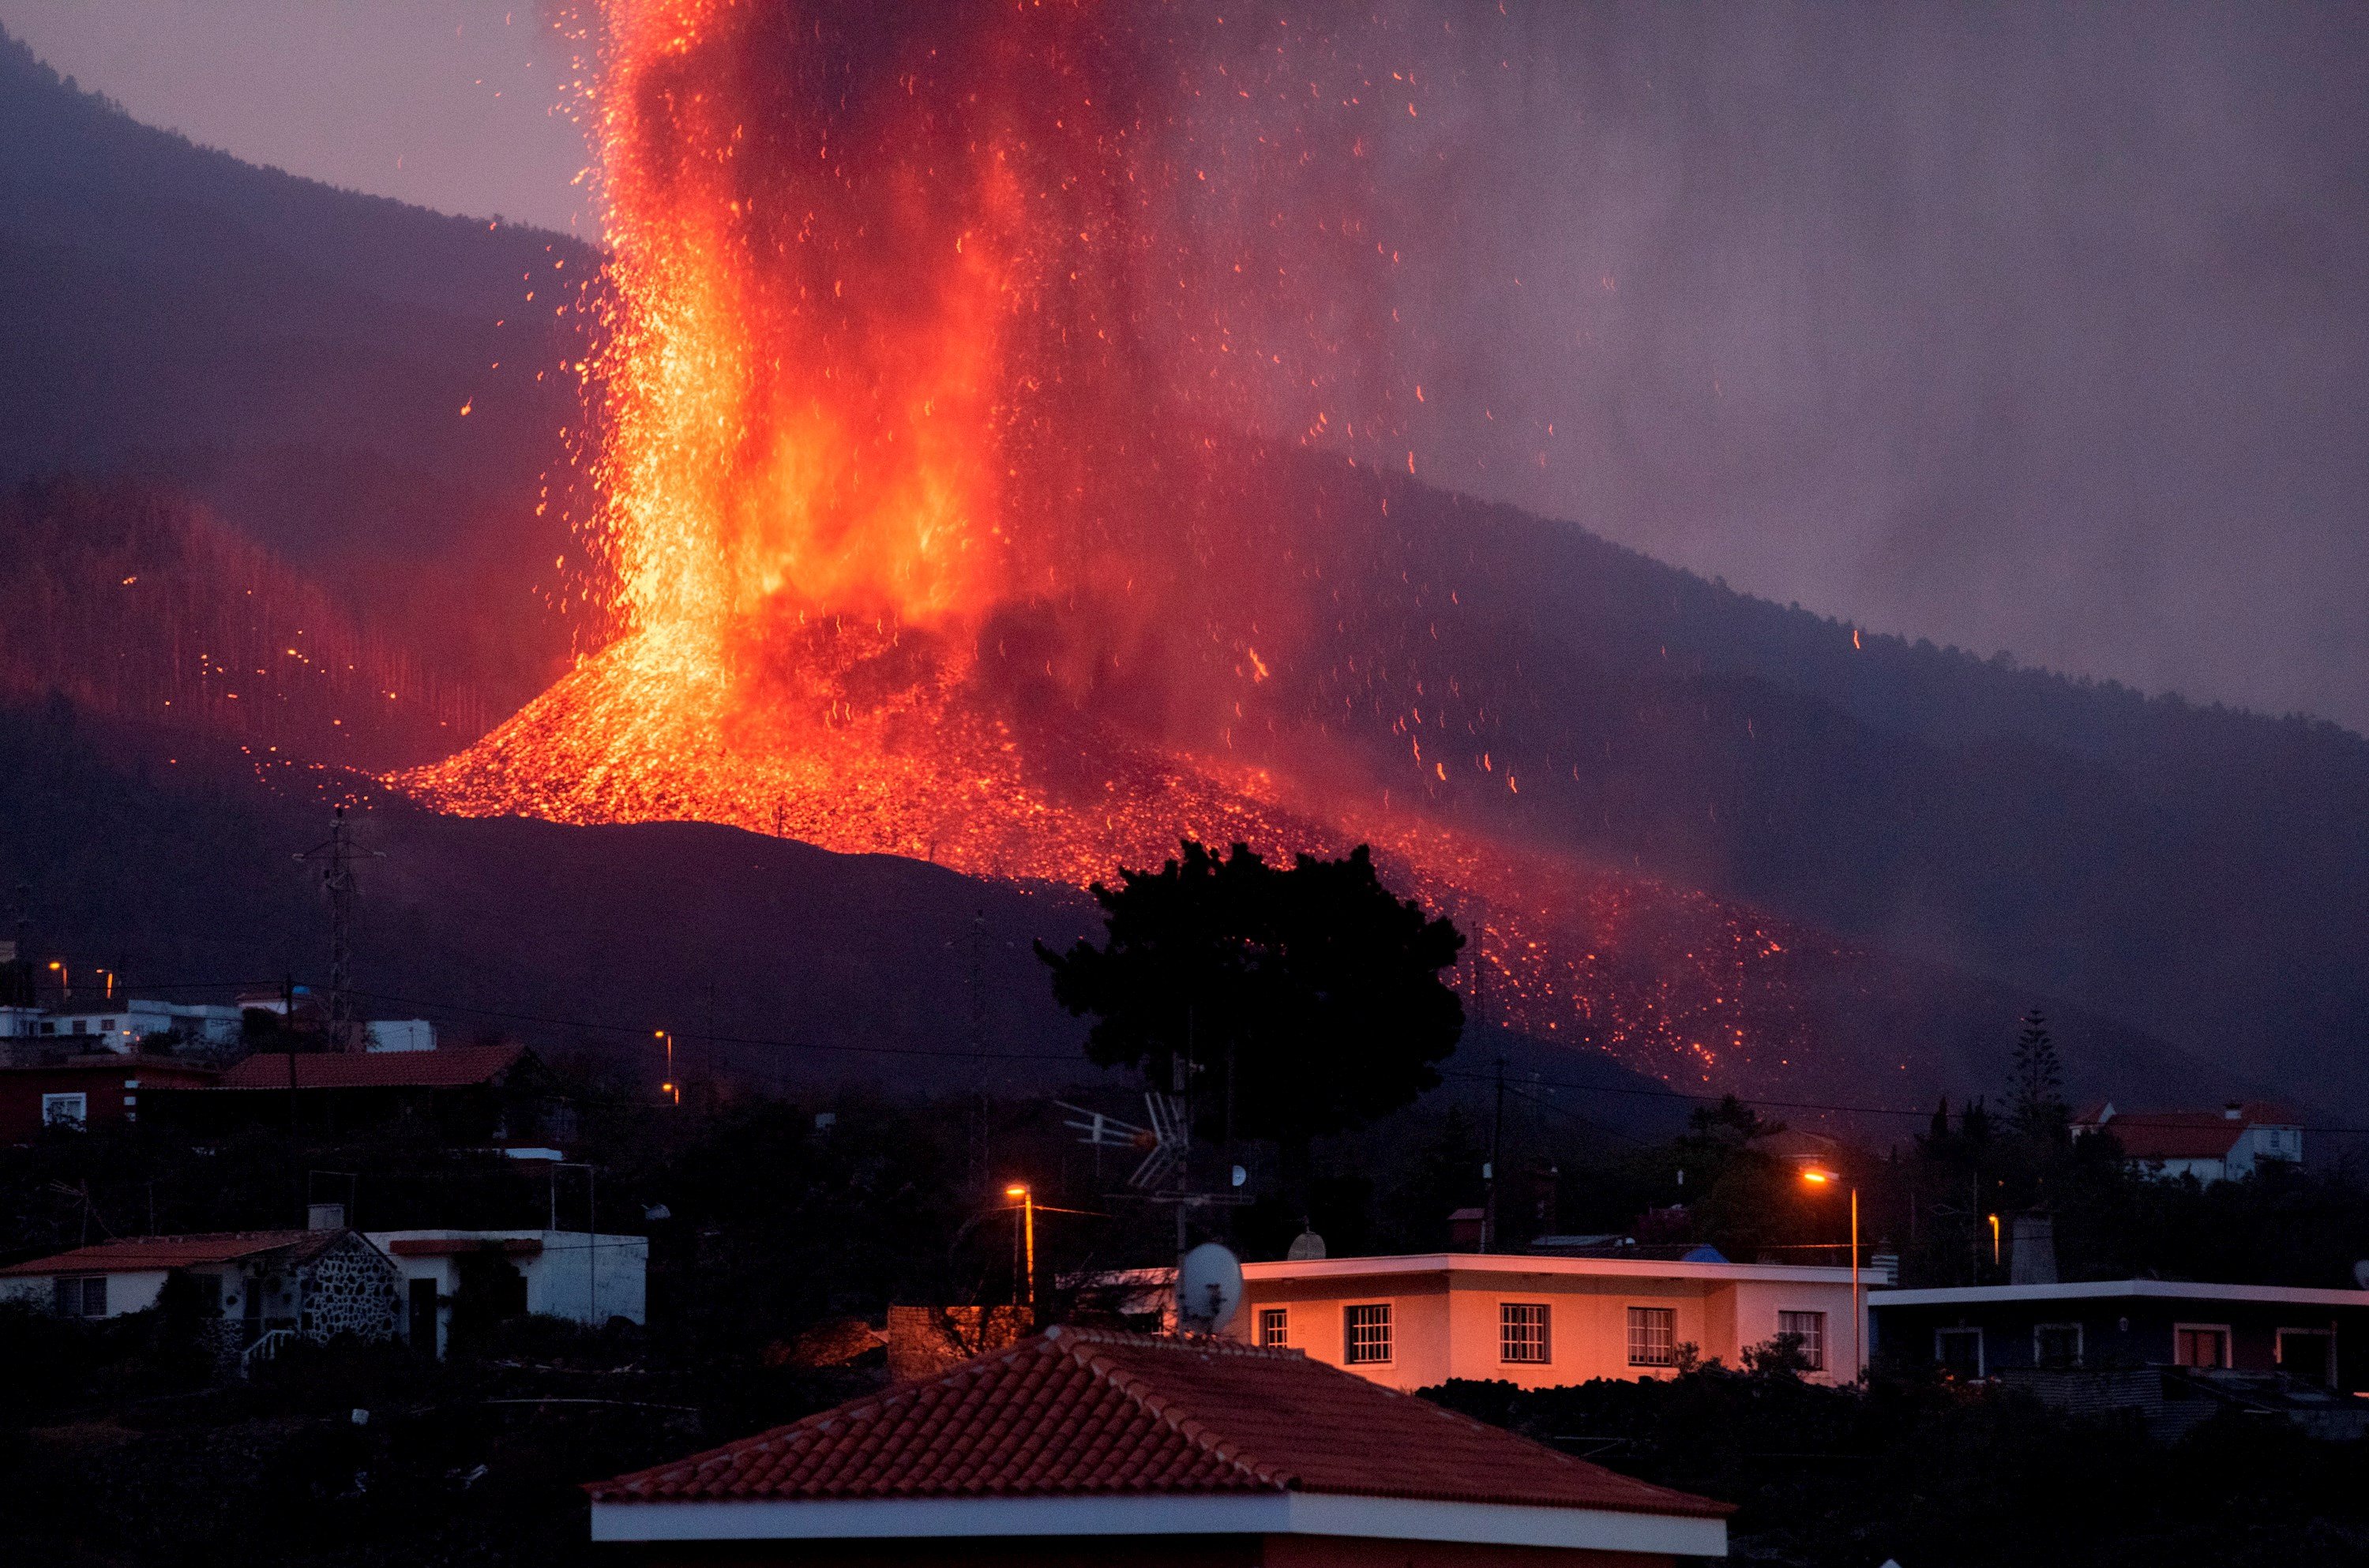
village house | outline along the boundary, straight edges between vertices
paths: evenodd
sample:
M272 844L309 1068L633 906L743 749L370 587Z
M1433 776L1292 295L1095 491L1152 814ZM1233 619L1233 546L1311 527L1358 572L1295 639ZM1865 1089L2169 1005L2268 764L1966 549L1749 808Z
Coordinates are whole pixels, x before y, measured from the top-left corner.
M208 1087L174 1093L160 1107L178 1125L197 1133L218 1133L259 1122L284 1127L292 1115L303 1127L326 1133L378 1127L409 1117L451 1143L492 1146L546 1137L550 1111L538 1089L540 1062L525 1047L510 1044L379 1051L260 1053L245 1058Z
M1262 1347L1289 1347L1389 1387L1413 1391L1455 1379L1502 1379L1528 1388L1673 1376L1692 1359L1739 1366L1744 1353L1789 1334L1800 1347L1813 1381L1847 1384L1857 1379L1862 1356L1850 1268L1625 1257L1451 1253L1403 1256L1319 1258L1245 1264L1243 1302L1230 1333Z
M1728 1505L1640 1482L1337 1370L1299 1353L1207 1338L1170 1338L1062 1327L948 1370L696 1456L591 1485L591 1539L654 1563L792 1561L822 1568L1027 1562L1035 1568L1128 1568L1206 1563L1330 1568L1369 1562L1421 1568L1667 1568L1680 1560L1725 1556Z
M2218 1111L2122 1112L2110 1101L2083 1110L2070 1124L2074 1138L2111 1132L2129 1162L2152 1175L2174 1179L2189 1175L2205 1184L2248 1177L2267 1162L2302 1162L2303 1155L2302 1118L2283 1107L2258 1102L2230 1102Z
M128 1125L140 1121L142 1096L172 1090L200 1090L212 1085L219 1075L206 1068L172 1058L107 1053L72 1058L52 1065L0 1067L0 1143L28 1143L46 1128L69 1127L82 1130L107 1124Z
M648 1240L641 1236L549 1230L411 1230L366 1232L369 1241L391 1258L403 1276L405 1337L414 1347L442 1356L450 1346L453 1311L465 1283L491 1293L490 1315L547 1314L597 1328L618 1317L636 1324L646 1322Z
M215 1322L224 1352L251 1352L291 1336L323 1341L343 1333L381 1340L398 1334L399 1274L393 1261L358 1232L326 1223L317 1229L120 1238L0 1268L0 1294L48 1307L64 1317L108 1318L155 1309L169 1276L184 1274L197 1286L200 1314Z

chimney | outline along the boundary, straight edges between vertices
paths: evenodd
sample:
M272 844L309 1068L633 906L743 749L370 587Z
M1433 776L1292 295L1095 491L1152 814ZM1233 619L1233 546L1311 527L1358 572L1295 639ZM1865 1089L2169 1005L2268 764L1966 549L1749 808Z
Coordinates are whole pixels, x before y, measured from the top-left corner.
M2243 1106L2241 1102L2232 1102L2226 1103L2223 1113L2225 1119L2231 1121L2239 1121L2243 1119Z
M2041 1214L2017 1215L2013 1225L2009 1283L2015 1285L2057 1283L2058 1274L2053 1237L2053 1218Z
M308 1206L308 1230L315 1231L342 1230L346 1228L346 1206L340 1203L315 1203Z
M1483 1208L1476 1207L1455 1209L1448 1218L1448 1251L1459 1253L1477 1253L1481 1247L1483 1231Z

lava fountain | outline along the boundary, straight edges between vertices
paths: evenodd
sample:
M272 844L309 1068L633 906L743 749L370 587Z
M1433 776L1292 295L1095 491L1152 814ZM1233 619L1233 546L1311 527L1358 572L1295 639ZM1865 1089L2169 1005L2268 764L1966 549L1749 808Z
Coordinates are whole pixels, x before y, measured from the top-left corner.
M697 818L791 836L836 851L922 856L974 875L1084 883L1172 853L1178 837L1334 853L1363 839L1483 936L1494 1021L1603 1048L1660 1076L1734 1082L1805 1052L1776 956L1794 939L1710 899L1664 898L1647 936L1629 882L1458 833L1332 741L1322 694L1358 667L1343 591L1371 561L1386 495L1352 515L1299 516L1262 484L1256 441L1316 443L1386 406L1387 334L1373 280L1395 259L1357 200L1368 137L1404 103L1314 79L1340 59L1288 16L1181 21L1165 6L618 0L604 16L594 114L611 259L587 381L598 514L586 531L614 635L549 691L466 751L394 782L444 811L596 822ZM1228 117L1254 93L1283 106L1244 131Z

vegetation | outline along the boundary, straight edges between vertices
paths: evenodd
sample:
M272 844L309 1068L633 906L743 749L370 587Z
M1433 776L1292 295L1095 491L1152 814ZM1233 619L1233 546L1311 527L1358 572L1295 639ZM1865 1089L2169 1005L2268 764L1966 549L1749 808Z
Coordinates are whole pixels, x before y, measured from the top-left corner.
M2171 1447L2152 1443L2134 1422L2080 1419L2020 1396L1948 1385L1911 1369L1880 1368L1865 1391L1816 1386L1773 1364L1747 1371L1708 1366L1664 1381L1606 1381L1526 1393L1506 1383L1458 1381L1425 1392L1441 1404L1657 1482L1734 1502L1732 1559L1745 1563L1872 1565L1892 1560L1918 1568L2022 1568L2025 1564L2081 1562L2094 1568L2336 1568L2369 1555L2369 1445L2316 1444L2288 1425L2223 1415Z
M1316 1137L1357 1127L1409 1104L1439 1082L1435 1065L1451 1053L1463 1028L1462 999L1441 979L1465 944L1455 926L1382 886L1365 845L1334 862L1300 854L1289 869L1272 866L1240 843L1223 857L1189 840L1158 872L1122 870L1120 886L1093 888L1107 921L1105 945L1082 940L1062 956L1038 944L1059 1001L1075 1014L1094 1016L1086 1054L1101 1065L1141 1068L1154 1088L1195 1088L1197 1116L1220 1139L1269 1138L1298 1150Z

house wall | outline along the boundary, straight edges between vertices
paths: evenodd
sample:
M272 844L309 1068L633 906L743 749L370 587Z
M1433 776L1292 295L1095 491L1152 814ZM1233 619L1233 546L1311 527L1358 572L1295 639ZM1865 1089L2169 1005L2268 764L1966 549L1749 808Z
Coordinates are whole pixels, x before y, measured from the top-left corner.
M750 1568L934 1568L957 1563L996 1568L1675 1568L1680 1560L1665 1554L1460 1543L1279 1535L1069 1538L990 1538L909 1540L761 1542L604 1548L651 1568L713 1568L727 1563Z
M2232 1366L2238 1370L2276 1370L2279 1329L2335 1332L2338 1389L2348 1392L2369 1388L2369 1299L2358 1309L2227 1300L2128 1298L1886 1307L1880 1294L1871 1301L1876 1351L1918 1361L1933 1358L1935 1332L1944 1328L1974 1327L1983 1330L1986 1373L2036 1366L2035 1331L2042 1324L2080 1324L2084 1368L2172 1364L2176 1325L2228 1326Z
M163 1270L108 1272L107 1317L114 1317L154 1308L167 1273ZM37 1275L0 1278L0 1299L21 1300L46 1310L54 1301L54 1275ZM86 1269L63 1272L66 1277L84 1278L103 1271Z
M95 1063L0 1069L0 1141L29 1142L41 1132L44 1094L78 1093L85 1096L86 1125L137 1122L142 1093L196 1086L211 1082L211 1074L176 1063L160 1063L154 1059L124 1058Z
M369 1241L391 1255L405 1277L406 1301L411 1279L433 1280L438 1288L437 1356L443 1356L449 1345L452 1301L461 1283L458 1253L406 1256L395 1252L395 1243L405 1241L448 1242L459 1246L488 1241L531 1241L541 1244L540 1253L509 1257L526 1287L526 1310L598 1326L618 1316L638 1324L647 1322L647 1238L636 1236L536 1230L414 1230L369 1232Z
M1288 1313L1288 1344L1313 1357L1403 1391L1433 1386L1452 1378L1505 1380L1525 1388L1558 1387L1601 1379L1640 1379L1675 1375L1675 1368L1640 1368L1629 1364L1628 1310L1634 1306L1672 1310L1676 1342L1693 1345L1700 1357L1737 1365L1743 1349L1775 1337L1780 1310L1824 1311L1827 1317L1827 1368L1815 1380L1849 1381L1856 1375L1848 1283L1739 1280L1700 1276L1431 1269L1378 1276L1249 1279L1231 1334L1255 1342L1262 1310L1280 1307ZM1346 1308L1378 1301L1392 1305L1393 1355L1389 1364L1348 1366L1345 1352ZM1508 1363L1503 1359L1501 1308L1507 1303L1539 1303L1549 1308L1549 1359L1543 1363Z

